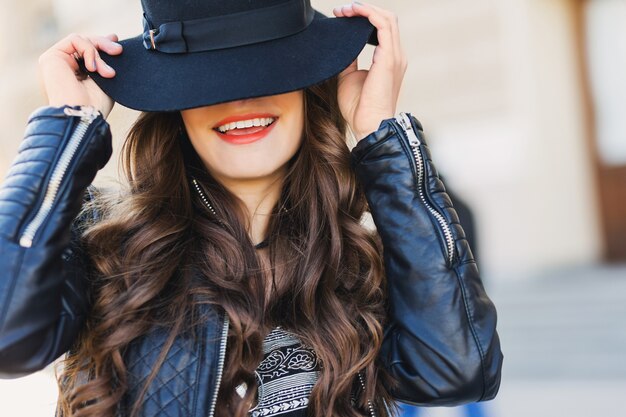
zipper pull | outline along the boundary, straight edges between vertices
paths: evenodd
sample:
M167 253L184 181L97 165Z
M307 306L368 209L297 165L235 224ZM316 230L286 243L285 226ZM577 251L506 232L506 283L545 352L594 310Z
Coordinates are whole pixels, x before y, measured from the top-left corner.
M362 388L362 392L361 395L365 395L365 387L364 378L360 369L358 372L358 377ZM368 406L370 414L370 417L377 417L374 408L373 404L371 399L367 399Z
M409 116L404 112L400 112L398 116L395 117L396 121L400 124L407 135L411 146L420 146L421 142L418 137L413 128Z
M93 106L83 105L79 109L75 109L71 107L64 107L64 113L69 116L76 116L81 118L82 120L91 122L102 113Z

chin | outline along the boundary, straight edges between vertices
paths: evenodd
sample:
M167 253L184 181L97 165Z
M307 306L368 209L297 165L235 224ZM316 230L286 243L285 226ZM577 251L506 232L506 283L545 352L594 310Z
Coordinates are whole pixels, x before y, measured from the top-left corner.
M251 180L269 177L277 175L282 171L280 166L273 167L266 164L259 166L250 166L249 164L246 166L238 167L232 165L225 170L218 174L219 175L232 180Z

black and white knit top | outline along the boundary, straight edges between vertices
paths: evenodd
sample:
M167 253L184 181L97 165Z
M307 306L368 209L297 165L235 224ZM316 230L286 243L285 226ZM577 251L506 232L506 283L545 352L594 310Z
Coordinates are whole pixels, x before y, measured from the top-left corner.
M255 406L250 409L249 416L254 417L270 417L274 416L289 417L305 417L311 391L317 380L319 375L320 364L313 349L304 345L294 333L285 330L280 327L276 327L264 338L264 358L259 365L255 373L258 385L258 399Z

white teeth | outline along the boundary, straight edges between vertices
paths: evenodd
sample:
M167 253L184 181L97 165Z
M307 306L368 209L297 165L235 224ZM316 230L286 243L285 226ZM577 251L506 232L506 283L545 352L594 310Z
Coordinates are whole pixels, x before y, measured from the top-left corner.
M220 132L224 133L230 130L237 128L245 128L255 126L266 126L272 123L276 118L255 118L253 119L245 120L241 121L233 122L222 125L217 128Z

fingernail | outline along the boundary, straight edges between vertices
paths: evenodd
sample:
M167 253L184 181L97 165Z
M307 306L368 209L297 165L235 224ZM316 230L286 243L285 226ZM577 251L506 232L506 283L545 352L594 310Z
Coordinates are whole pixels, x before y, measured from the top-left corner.
M114 41L112 43L116 46L122 47L122 45Z
M97 69L97 65L96 60L95 58L93 61L93 67L95 71Z
M111 69L109 70L113 70L113 69L109 64L105 63L106 68Z

